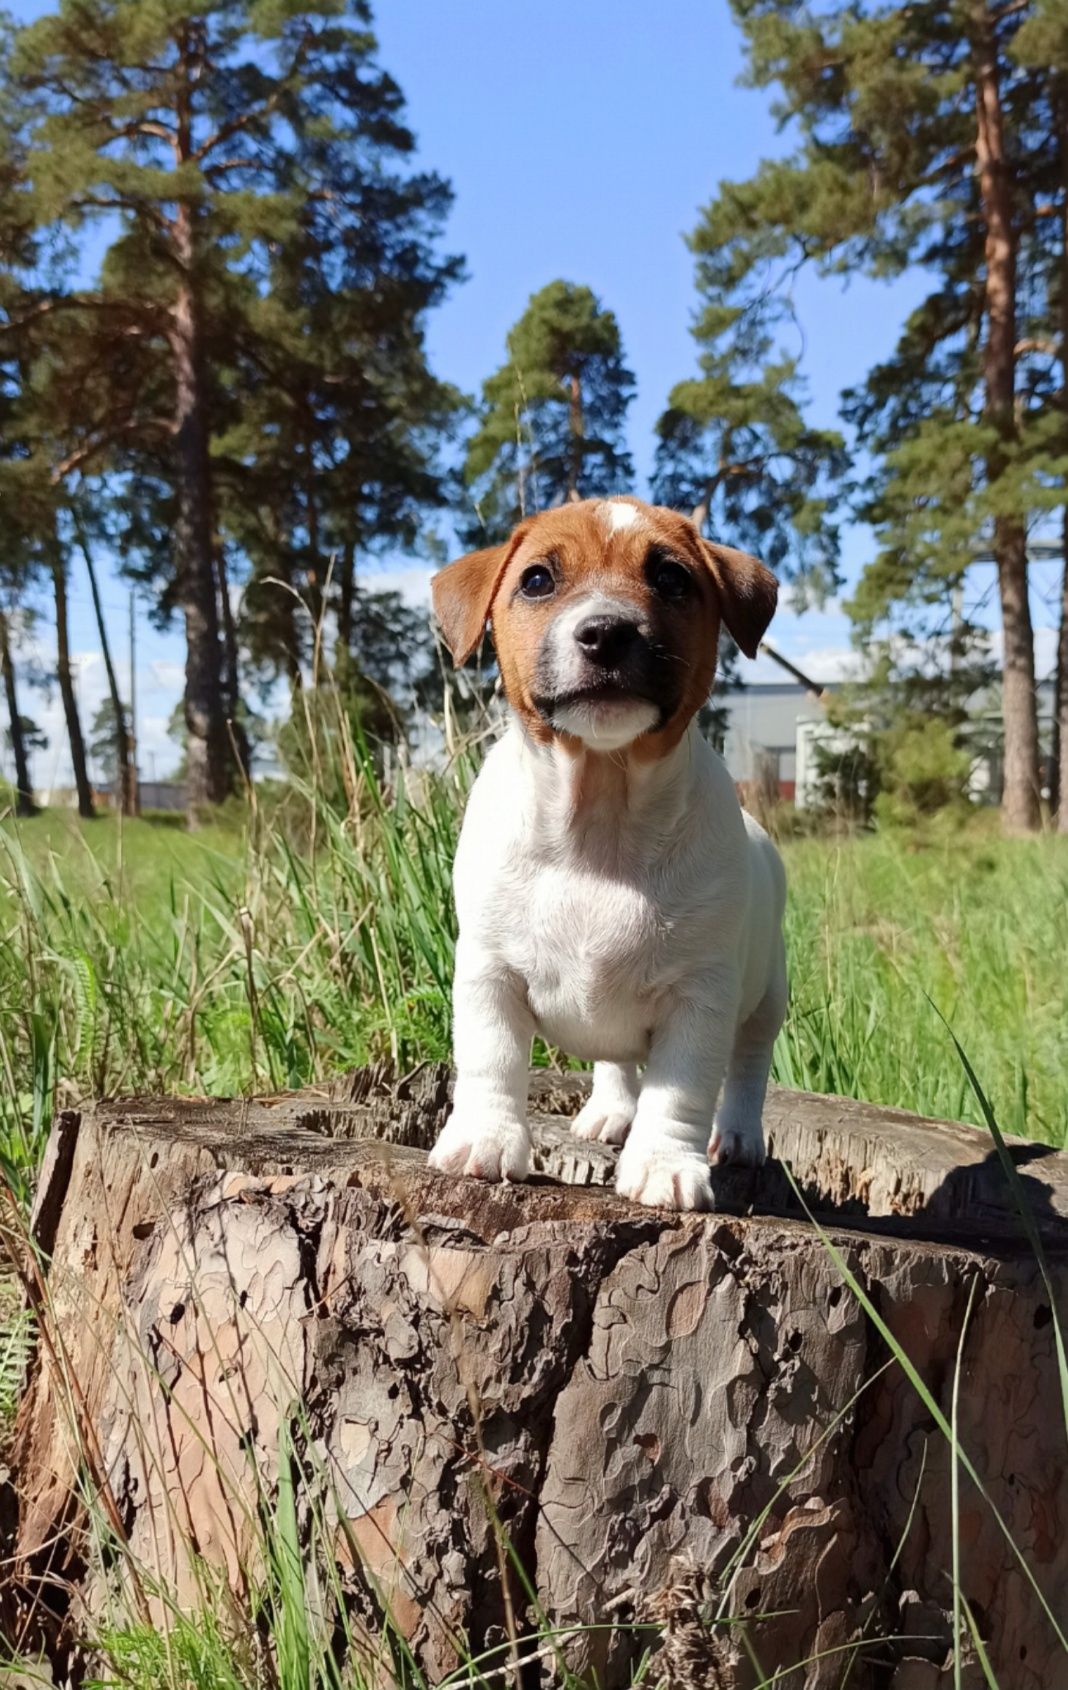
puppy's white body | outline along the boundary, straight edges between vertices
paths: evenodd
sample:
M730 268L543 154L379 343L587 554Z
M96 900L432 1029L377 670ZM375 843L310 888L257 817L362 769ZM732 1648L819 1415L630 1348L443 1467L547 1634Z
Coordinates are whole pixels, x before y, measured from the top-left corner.
M616 1181L624 1193L649 1202L696 1208L709 1203L708 1149L716 1100L725 1079L712 1150L733 1161L763 1159L761 1116L773 1040L785 1010L786 981L781 929L786 884L781 862L764 830L740 810L726 766L692 725L669 754L656 760L534 742L515 721L489 755L471 794L454 870L460 932L454 992L454 1040L458 1076L453 1113L432 1157L438 1166L488 1177L523 1178L530 1168L525 1099L529 1042L534 1031L574 1055L596 1062L593 1095L575 1125L579 1133L619 1143L629 1133Z

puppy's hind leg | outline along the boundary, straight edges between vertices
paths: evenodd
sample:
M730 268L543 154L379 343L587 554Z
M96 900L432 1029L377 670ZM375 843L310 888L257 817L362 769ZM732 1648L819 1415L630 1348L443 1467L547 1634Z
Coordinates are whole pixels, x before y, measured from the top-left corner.
M762 1165L766 1156L762 1117L775 1040L784 1020L787 1006L787 984L784 952L779 958L765 997L738 1030L728 1065L721 1102L717 1111L709 1152L711 1159L719 1163Z
M637 1108L639 1085L637 1065L600 1062L594 1064L591 1096L572 1122L572 1130L577 1137L613 1145L621 1145L627 1136Z

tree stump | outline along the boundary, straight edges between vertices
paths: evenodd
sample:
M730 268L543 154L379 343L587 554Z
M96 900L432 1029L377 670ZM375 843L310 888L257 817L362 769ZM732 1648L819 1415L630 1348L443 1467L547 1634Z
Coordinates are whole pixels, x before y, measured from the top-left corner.
M1068 1656L1024 1566L1060 1625L1068 1629L1068 1466L1048 1289L1015 1221L1012 1198L984 1134L840 1100L774 1091L767 1117L775 1160L758 1174L720 1176L717 1213L690 1217L629 1205L608 1188L613 1152L572 1139L565 1121L584 1095L581 1076L534 1077L539 1176L526 1187L492 1187L431 1172L423 1154L447 1106L447 1075L431 1068L397 1084L369 1070L325 1091L253 1101L112 1101L55 1123L33 1221L49 1265L38 1294L40 1334L17 1430L14 1562L22 1596L47 1623L54 1659L118 1591L155 1620L173 1601L195 1610L209 1570L240 1596L262 1579L262 1519L293 1480L301 1529L331 1559L371 1684L398 1683L381 1640L385 1612L432 1684L456 1666L462 1651L502 1650L489 1663L522 1688L561 1683L559 1661L533 1641L540 1627L559 1627L558 1657L601 1690L627 1686L642 1652L658 1647L662 1681L746 1690L757 1683L878 1690L932 1690L952 1684L952 1478L946 1437L797 1201L780 1165L786 1161L845 1263L949 1420L959 1351L958 1435L988 1494L960 1473L959 1583L1003 1690L1052 1690L1068 1684ZM1013 1147L1062 1297L1068 1224L1068 1159L1033 1145ZM984 1683L969 1640L962 1682Z

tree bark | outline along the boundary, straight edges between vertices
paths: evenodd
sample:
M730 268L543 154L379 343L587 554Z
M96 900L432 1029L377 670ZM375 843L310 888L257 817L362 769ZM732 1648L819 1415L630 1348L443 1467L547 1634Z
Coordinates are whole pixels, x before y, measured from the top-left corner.
M187 649L185 703L187 735L188 799L190 821L195 824L201 805L222 802L229 795L231 764L223 707L222 668L212 536L212 498L200 304L197 283L196 212L190 199L179 199L174 217L173 244L178 281L172 309L170 339L174 371L174 414L176 493L175 555L179 602L184 616ZM177 148L179 164L188 166L192 156L190 46L188 30L183 30L177 108Z
M581 387L579 377L573 373L568 380L569 404L569 450L567 500L573 502L581 498L580 485L581 485L584 430Z
M706 481L698 501L691 511L691 521L702 536L710 514L713 499L723 478L724 471L723 462L723 451L721 450L719 466L715 474Z
M84 741L71 669L69 641L66 563L58 535L54 534L49 543L49 562L53 585L57 646L57 675L67 731L79 814L83 819L94 819L96 814L92 784L89 777Z
M185 707L190 815L202 804L221 802L229 793L229 763L222 693L222 670L209 511L210 478L193 291L183 280L175 303L173 343L176 381L175 435L177 480L176 563L187 645ZM179 222L190 225L193 215L187 206L179 210ZM191 263L192 238L180 241Z
M17 1427L15 1577L61 1671L70 1669L78 1626L121 1596L158 1625L172 1602L192 1609L214 1570L243 1602L264 1574L259 1525L283 1475L297 1484L304 1564L331 1563L321 1591L341 1586L364 1683L396 1685L381 1622L385 1608L430 1683L457 1668L459 1636L473 1652L499 1647L493 1666L534 1651L538 1621L500 1537L525 1569L571 1670L609 1690L629 1686L640 1655L664 1640L653 1683L751 1690L762 1672L807 1690L950 1690L954 1548L947 1441L819 1235L802 1219L781 1167L717 1178L721 1212L701 1217L641 1209L600 1188L614 1153L571 1137L566 1117L584 1093L581 1079L539 1076L533 1085L540 1183L498 1187L436 1175L410 1142L430 1143L447 1109L447 1076L429 1069L392 1086L366 1071L335 1091L253 1102L125 1101L57 1119L33 1212L37 1244L51 1265L36 1292L39 1338ZM775 1091L768 1102L771 1144L831 1229L836 1249L948 1419L956 1387L958 1435L1055 1616L1068 1608L1068 1481L1048 1286L1012 1226L1012 1202L981 1133L860 1105ZM960 1472L960 1580L1000 1684L1045 1690L1065 1679L1065 1654L987 1503ZM1049 1247L1055 1297L1068 1291L1067 1159L1040 1146L1013 1149ZM85 1497L94 1497L116 1547L103 1566L87 1552ZM711 1607L736 1622L710 1636L699 1615ZM962 1684L982 1685L977 1662L965 1660Z
M18 705L15 670L10 648L7 611L0 611L0 669L2 673L7 705L11 743L16 773L16 814L29 818L38 812L34 799L21 717Z
M119 788L118 797L122 814L128 818L139 815L139 790L126 710L120 695L106 627L95 564L85 528L78 510L72 504L71 513L76 538L86 566L115 725L115 749Z
M984 0L978 0L973 9L977 115L976 162L985 226L985 297L987 333L983 356L986 418L995 432L996 444L986 457L987 484L998 483L1016 435L1015 400L1017 235L1013 220L1011 168L1005 151L997 36L993 19ZM1003 637L1002 678L1004 745L1003 819L1008 832L1034 832L1040 824L1039 748L1032 623L1029 603L1026 534L1023 512L995 516L993 549L997 568Z

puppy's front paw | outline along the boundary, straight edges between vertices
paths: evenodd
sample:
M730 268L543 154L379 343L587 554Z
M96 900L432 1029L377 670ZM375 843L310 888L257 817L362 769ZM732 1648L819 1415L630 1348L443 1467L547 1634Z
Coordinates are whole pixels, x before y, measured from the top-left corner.
M717 1118L709 1147L709 1158L719 1165L748 1166L757 1167L763 1165L766 1159L766 1152L762 1126L759 1120L755 1123L731 1123Z
M478 1114L466 1111L451 1114L428 1158L429 1165L441 1171L494 1182L505 1181L523 1182L529 1177L531 1156L530 1136L525 1123L492 1117L480 1118Z
M633 1120L637 1102L630 1103L614 1100L600 1100L594 1093L572 1121L571 1131L580 1138L612 1145L620 1145L624 1143Z
M621 1153L616 1172L616 1189L622 1195L644 1205L682 1210L709 1210L715 1206L707 1160L697 1154L676 1149L648 1150L629 1144Z

